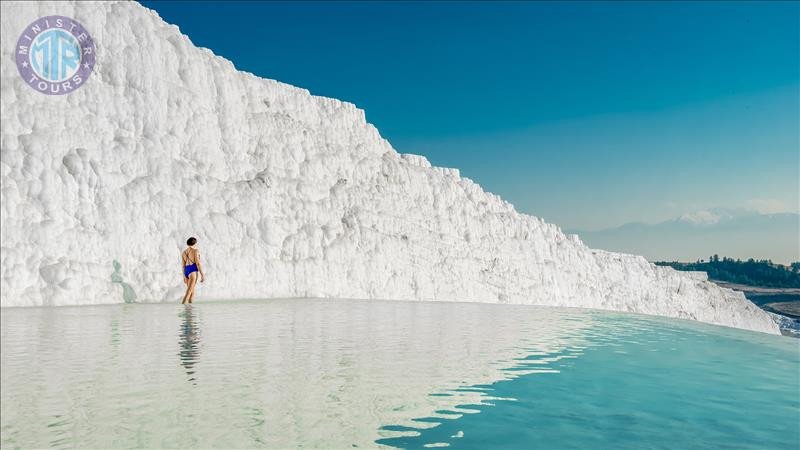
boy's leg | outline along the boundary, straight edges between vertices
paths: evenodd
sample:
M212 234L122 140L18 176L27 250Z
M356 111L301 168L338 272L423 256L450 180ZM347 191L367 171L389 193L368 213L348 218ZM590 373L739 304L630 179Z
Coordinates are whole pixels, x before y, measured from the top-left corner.
M187 292L187 296L188 303L192 303L194 295L196 283L197 283L197 272L194 272L190 274L189 279L189 286Z
M186 285L186 291L182 299L182 304L188 303L187 302L190 294L191 286L189 280L185 278L184 281Z

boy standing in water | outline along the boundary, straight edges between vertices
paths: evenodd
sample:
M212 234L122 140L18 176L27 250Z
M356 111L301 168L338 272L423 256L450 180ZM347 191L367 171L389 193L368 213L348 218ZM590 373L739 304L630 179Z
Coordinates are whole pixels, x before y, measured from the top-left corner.
M204 273L200 262L199 251L196 247L197 239L191 236L187 241L188 248L182 252L182 268L184 279L187 289L181 304L192 303L196 285L198 273L200 277L200 283L204 282Z

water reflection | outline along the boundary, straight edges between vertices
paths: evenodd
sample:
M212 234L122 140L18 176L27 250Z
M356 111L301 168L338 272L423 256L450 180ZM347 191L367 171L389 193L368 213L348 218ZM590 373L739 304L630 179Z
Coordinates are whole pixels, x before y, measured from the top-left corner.
M522 405L525 398L517 392L498 390L496 382L510 379L549 382L550 389L534 394L537 402L556 398L583 385L601 387L617 379L596 382L592 377L603 371L589 370L589 380L577 384L566 382L570 364L583 363L602 346L611 349L605 355L618 355L647 336L650 342L662 342L665 353L685 340L694 348L682 355L712 361L721 348L750 356L735 367L750 365L770 377L751 375L773 391L757 393L769 400L759 412L772 411L773 392L788 392L794 385L776 377L798 366L797 357L786 358L780 337L765 335L757 347L735 347L760 335L714 327L713 334L729 333L733 336L713 346L704 327L691 327L702 335L658 329L656 319L639 320L627 315L521 306L456 303L286 299L282 300L205 303L198 305L144 304L71 308L11 308L2 310L0 431L2 447L139 448L345 448L396 445L402 436L424 434L426 429L448 430L447 435L428 436L420 444L456 442L472 439L470 430L447 425L482 416L490 403ZM651 362L618 375L649 380L663 355L654 351ZM577 394L572 403L587 402ZM715 366L710 373L728 373ZM784 417L796 417L794 408ZM684 367L677 362L668 367Z
M197 312L191 304L185 304L179 315L182 320L179 335L179 350L178 354L180 362L187 374L187 379L195 384L197 380L195 366L198 360L200 348L200 337L199 324L197 316Z
M65 446L91 448L185 448L215 445L228 448L287 447L333 448L376 447L375 440L393 436L384 424L417 429L476 410L467 406L494 400L475 386L520 375L520 359L532 354L555 358L567 348L581 348L593 318L578 313L525 307L456 303L305 300L274 300L258 302L225 302L196 305L136 305L26 310L3 312L2 424L19 424L16 436L5 430L1 443L44 448L67 431ZM40 417L46 410L57 427L49 427ZM36 314L53 314L52 320L36 318Z

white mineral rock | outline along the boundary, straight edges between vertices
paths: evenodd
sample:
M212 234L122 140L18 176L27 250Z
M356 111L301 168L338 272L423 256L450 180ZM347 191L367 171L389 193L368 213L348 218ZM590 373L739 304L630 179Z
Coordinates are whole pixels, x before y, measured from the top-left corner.
M778 334L778 328L767 314L739 294L699 278L648 263L643 257L589 249L575 236L566 236L557 226L515 211L513 206L451 169L432 167L424 157L397 153L354 105L236 70L232 63L192 44L188 38L153 12L134 2L2 2L2 19L1 254L0 305L5 306L64 305L134 301L177 301L183 291L179 255L187 236L197 236L208 279L199 289L199 298L333 297L469 301L573 306L637 312L690 319ZM75 18L93 35L98 63L86 84L68 95L48 96L35 91L22 80L14 63L14 45L26 26L46 14Z

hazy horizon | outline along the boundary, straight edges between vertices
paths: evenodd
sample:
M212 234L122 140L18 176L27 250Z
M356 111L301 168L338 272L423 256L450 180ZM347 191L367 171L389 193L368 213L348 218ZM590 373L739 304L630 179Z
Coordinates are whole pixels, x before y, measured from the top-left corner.
M578 234L585 243L592 247L613 251L644 255L649 261L671 261L692 262L703 259L708 260L711 255L744 260L751 258L758 260L766 259L784 265L800 261L800 235L797 231L800 215L793 213L762 214L743 210L714 210L702 211L658 223L633 222L616 227L597 230L565 230L566 232Z

